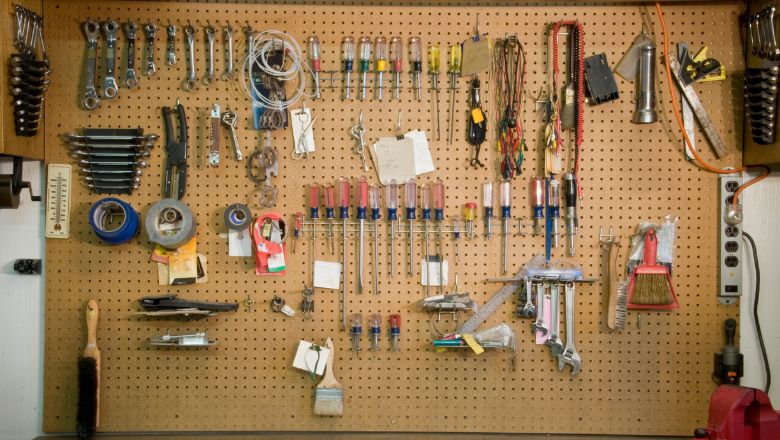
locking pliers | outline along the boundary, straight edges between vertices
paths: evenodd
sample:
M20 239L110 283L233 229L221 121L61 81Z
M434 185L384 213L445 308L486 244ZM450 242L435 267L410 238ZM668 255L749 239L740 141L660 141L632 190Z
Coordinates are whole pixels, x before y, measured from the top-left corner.
M172 198L172 189L174 168L177 175L176 180L176 199L180 199L184 196L186 188L188 136L187 131L186 118L183 105L177 101L177 105L172 109L168 107L163 107L162 111L165 128L166 142L165 146L167 153L163 194L164 198ZM175 112L178 116L178 120L179 134L178 139L174 139L172 116Z

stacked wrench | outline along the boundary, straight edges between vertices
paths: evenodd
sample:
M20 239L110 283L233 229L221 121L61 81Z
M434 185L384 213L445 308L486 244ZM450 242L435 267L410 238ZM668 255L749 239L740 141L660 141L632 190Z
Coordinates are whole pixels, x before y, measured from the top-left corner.
M19 6L15 6L16 26L16 34L14 45L18 52L11 55L10 60L10 76L11 90L13 95L15 132L19 136L33 136L37 134L39 121L42 110L42 103L49 81L48 77L50 72L48 59L43 41L43 26L42 17ZM39 44L41 59L37 59L38 49Z
M778 74L780 70L777 66L763 68L746 68L744 82L745 94L745 104L746 114L749 118L750 133L754 142L761 145L771 144L775 142L775 128L777 116L778 82Z
M575 296L574 283L570 282L565 284L565 301L566 305L565 309L566 323L566 345L562 352L558 357L558 367L561 372L567 364L572 367L571 375L573 376L579 373L581 369L581 358L576 349L574 340L575 328L574 322L575 320L575 309L574 311Z

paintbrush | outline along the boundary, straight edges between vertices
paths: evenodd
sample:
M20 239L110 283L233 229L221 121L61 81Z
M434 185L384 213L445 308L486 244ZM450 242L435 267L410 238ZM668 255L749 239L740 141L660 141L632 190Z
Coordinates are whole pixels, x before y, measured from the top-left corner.
M650 229L646 232L642 264L636 267L631 277L628 289L628 309L644 309L667 310L678 308L678 304L669 273L669 269L663 265L657 264L656 260L657 250L657 237L654 229Z
M77 425L76 432L80 439L90 439L95 433L98 426L99 416L100 363L100 352L97 346L96 337L98 318L98 305L96 300L92 299L87 302L85 317L87 328L87 342L81 357L78 362L78 390Z
M326 364L323 378L316 388L315 395L314 414L320 416L343 416L343 387L336 379L333 373L334 347L331 337L326 340L326 347L330 350Z

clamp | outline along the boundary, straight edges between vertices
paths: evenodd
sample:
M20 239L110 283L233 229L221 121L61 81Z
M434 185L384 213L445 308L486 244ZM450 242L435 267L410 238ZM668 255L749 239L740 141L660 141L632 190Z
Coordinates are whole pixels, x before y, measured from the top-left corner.
M186 189L188 136L187 131L186 118L183 105L177 101L177 105L172 109L168 107L163 107L162 111L165 128L166 140L165 146L167 153L163 194L165 198L172 198L173 174L175 169L177 175L176 182L176 199L181 199L184 195ZM178 139L174 139L172 116L175 112L178 116L178 120L179 134Z

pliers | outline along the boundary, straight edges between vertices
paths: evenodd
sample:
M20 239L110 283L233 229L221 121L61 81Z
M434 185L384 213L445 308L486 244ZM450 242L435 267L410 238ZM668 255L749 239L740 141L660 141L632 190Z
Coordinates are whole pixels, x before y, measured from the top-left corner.
M187 166L187 147L188 136L187 131L186 118L183 105L177 101L177 105L172 109L168 107L162 107L163 120L165 127L167 159L166 158L165 179L163 193L164 198L172 198L172 179L175 167L177 176L176 181L177 188L176 193L176 199L180 199L184 196L186 188ZM172 116L175 112L178 116L178 120L179 134L178 139L174 139L172 120Z

